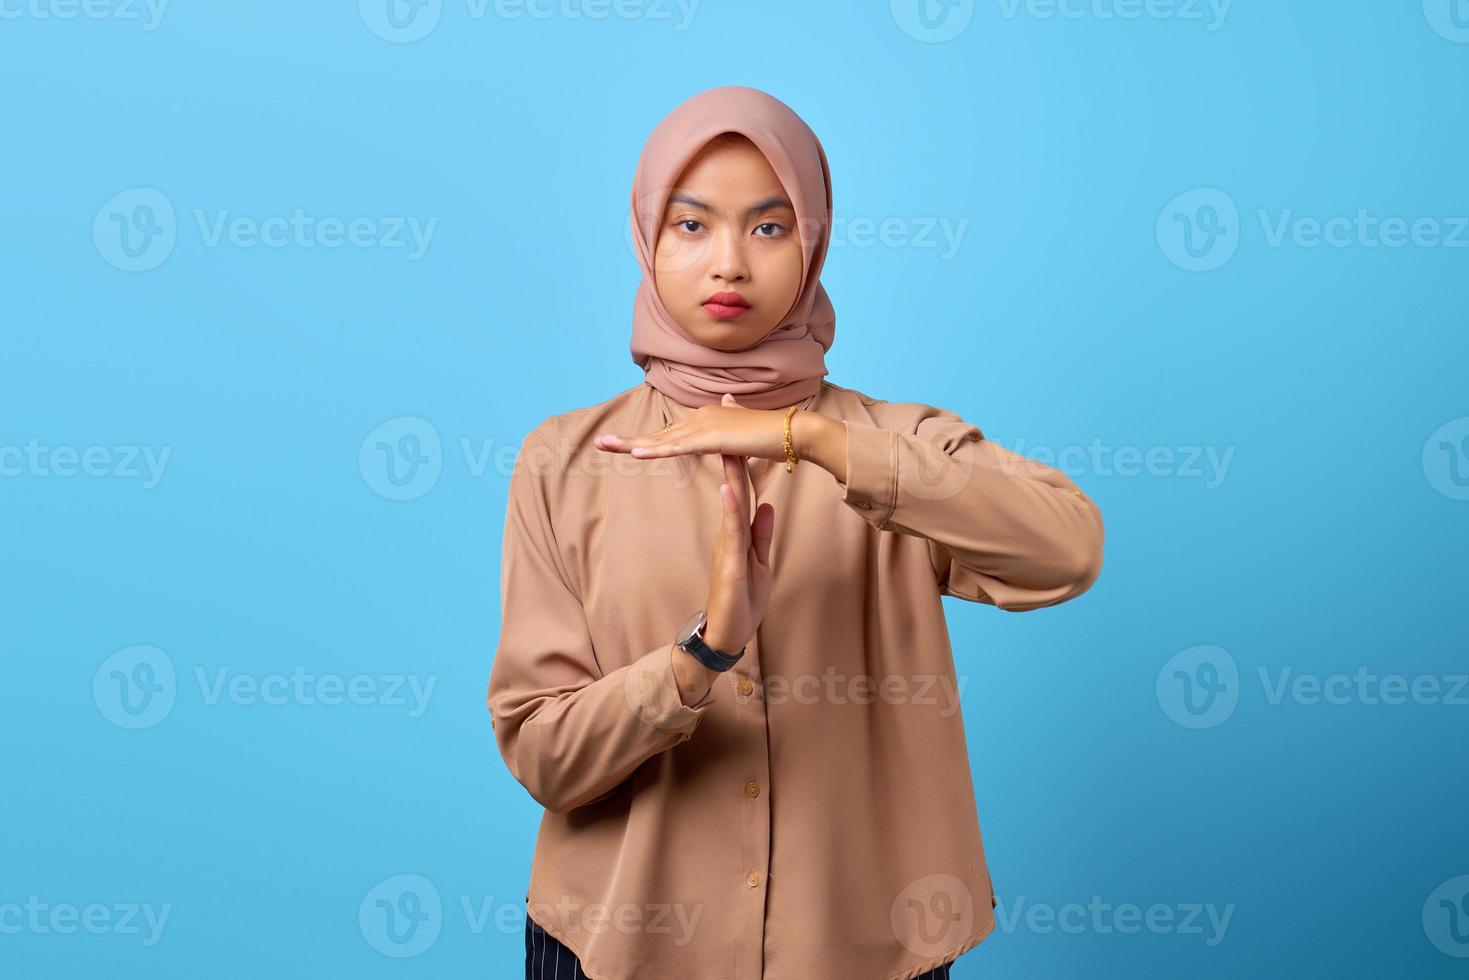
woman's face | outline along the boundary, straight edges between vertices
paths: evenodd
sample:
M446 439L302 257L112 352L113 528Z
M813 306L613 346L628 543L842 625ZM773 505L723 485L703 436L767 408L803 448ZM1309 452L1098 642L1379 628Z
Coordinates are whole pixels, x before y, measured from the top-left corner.
M670 196L655 246L654 281L663 303L689 335L705 346L730 352L753 346L769 334L787 314L798 296L804 264L795 210L767 159L746 137L720 136L708 143L682 172Z

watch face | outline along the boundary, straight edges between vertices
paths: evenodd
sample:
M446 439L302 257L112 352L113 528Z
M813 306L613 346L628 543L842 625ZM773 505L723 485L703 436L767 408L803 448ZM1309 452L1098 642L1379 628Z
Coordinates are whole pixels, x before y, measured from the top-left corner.
M705 610L699 610L686 623L680 632L676 642L681 646L686 645L697 633L701 631L704 624Z

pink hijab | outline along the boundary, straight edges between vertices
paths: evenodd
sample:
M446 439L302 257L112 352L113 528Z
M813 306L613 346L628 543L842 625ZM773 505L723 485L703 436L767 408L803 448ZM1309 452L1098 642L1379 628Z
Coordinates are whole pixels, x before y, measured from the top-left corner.
M700 92L675 107L653 130L642 152L632 186L630 222L642 278L635 299L630 352L635 363L644 368L646 382L680 404L696 407L718 403L725 392L732 393L745 408L771 409L793 404L818 391L827 371L823 356L834 340L835 312L819 277L830 242L832 201L829 165L817 136L791 108L765 92L745 86L723 86ZM709 140L723 132L742 133L765 155L795 207L805 263L801 288L791 310L761 342L738 352L721 351L698 343L679 326L656 292L652 267L655 247L668 196L685 166Z

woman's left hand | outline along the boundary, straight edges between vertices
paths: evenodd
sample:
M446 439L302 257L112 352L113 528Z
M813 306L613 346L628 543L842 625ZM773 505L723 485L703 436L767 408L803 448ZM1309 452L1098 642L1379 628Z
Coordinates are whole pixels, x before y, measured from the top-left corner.
M700 407L665 430L649 435L626 437L616 434L601 434L594 439L594 446L605 451L628 453L636 458L649 459L676 455L716 453L784 461L784 410L774 411L750 409L740 406L731 394L725 393L720 404Z

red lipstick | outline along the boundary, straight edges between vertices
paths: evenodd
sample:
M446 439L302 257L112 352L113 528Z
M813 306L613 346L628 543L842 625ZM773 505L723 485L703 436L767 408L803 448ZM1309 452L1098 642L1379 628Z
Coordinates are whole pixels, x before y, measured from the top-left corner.
M726 291L713 294L705 301L701 308L711 315L720 319L734 319L746 313L750 308L750 304L737 292Z

